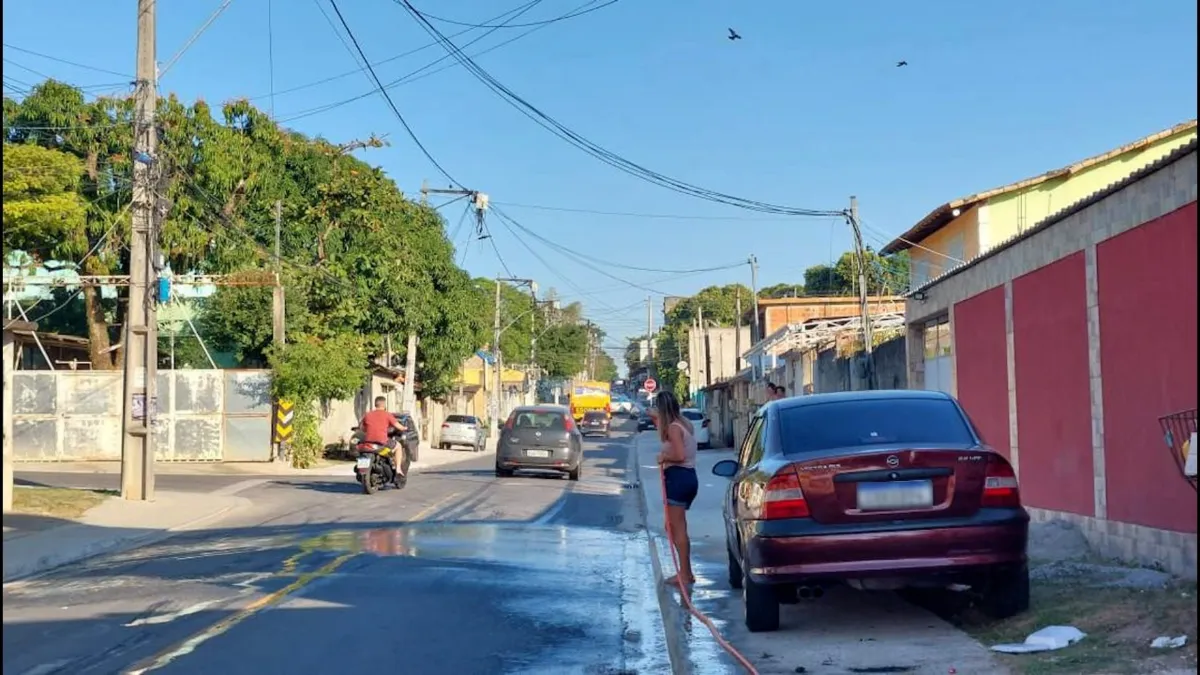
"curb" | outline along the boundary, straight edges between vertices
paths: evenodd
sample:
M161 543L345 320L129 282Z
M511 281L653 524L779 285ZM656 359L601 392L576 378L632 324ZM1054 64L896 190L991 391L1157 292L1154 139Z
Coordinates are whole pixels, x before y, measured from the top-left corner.
M659 537L648 528L648 503L645 489L640 485L641 481L638 454L638 435L634 434L630 445L633 467L638 482L639 502L642 521L642 527L646 534L650 555L656 592L663 622L665 641L673 675L692 675L693 667L682 635L686 632L684 615L680 607L674 600L673 593L663 582L665 578L659 554L657 541Z
M238 497L232 497L232 503L216 511L193 519L172 527L100 542L82 551L58 556L48 556L41 558L38 562L4 575L3 586L7 587L11 584L32 581L69 565L104 555L124 552L157 543L221 518L231 512L251 505L250 500Z

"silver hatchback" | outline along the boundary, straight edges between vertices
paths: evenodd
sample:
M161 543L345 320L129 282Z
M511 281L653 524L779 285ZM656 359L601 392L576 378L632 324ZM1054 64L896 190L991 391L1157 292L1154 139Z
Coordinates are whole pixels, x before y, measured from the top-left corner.
M484 424L475 416L454 414L447 417L441 427L440 442L441 448L448 449L454 446L465 446L470 448L472 452L480 452L484 449L485 441L485 433Z
M581 474L583 455L581 434L568 409L562 406L524 406L514 410L505 423L497 443L495 475L499 477L512 476L515 471L524 469L564 472L571 481L578 481Z

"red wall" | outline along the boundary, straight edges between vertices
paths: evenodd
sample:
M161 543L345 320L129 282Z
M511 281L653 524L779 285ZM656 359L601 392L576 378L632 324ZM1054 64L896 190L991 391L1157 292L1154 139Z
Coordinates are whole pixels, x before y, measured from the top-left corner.
M1081 251L1012 281L1015 367L1020 476L1023 499L1030 506L1094 516L1094 493L1086 299L1085 254Z
M1101 329L1100 333L1105 421L1104 425L1108 519L1191 533L1197 532L1196 492L1184 482L1163 441L1157 417L1197 406L1197 209L1196 202L1104 242L1096 247Z
M986 441L995 449L1010 457L1009 416L1004 288L1000 286L955 304L952 341L955 358L957 397Z

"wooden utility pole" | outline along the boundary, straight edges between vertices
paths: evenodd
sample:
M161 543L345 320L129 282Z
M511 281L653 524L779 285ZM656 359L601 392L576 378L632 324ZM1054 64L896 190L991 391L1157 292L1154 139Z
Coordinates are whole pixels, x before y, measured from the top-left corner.
M162 169L156 155L157 137L155 117L157 100L156 27L156 0L138 0L134 146L132 224L130 247L130 280L124 328L124 400L121 493L125 500L152 501L154 494L154 456L152 427L156 405L155 391L157 351L156 329L157 315L155 298L150 286L154 278L156 245L155 216L157 202L155 174Z
M653 311L653 297L647 297L647 344L648 366L648 376L652 378L656 376L655 349Z
M867 282L867 267L866 252L859 223L857 200L855 196L850 196L850 207L847 216L854 238L855 254L858 270L858 291L860 302L860 316L864 354L867 369L866 378L868 389L874 389L873 337L870 317L869 290Z

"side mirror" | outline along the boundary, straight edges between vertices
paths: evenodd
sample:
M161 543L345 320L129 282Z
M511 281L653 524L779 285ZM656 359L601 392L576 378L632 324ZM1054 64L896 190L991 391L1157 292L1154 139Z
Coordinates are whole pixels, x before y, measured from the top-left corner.
M731 478L737 474L739 467L738 462L734 460L722 460L714 465L712 469L712 474L722 477Z

